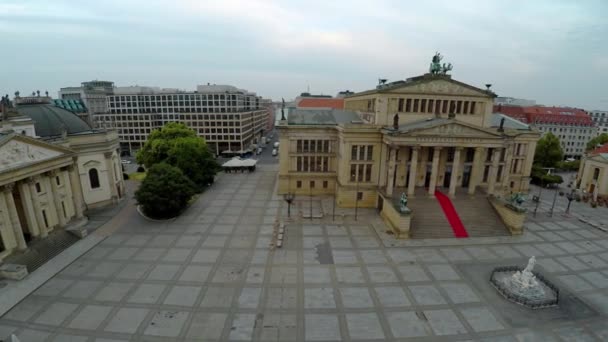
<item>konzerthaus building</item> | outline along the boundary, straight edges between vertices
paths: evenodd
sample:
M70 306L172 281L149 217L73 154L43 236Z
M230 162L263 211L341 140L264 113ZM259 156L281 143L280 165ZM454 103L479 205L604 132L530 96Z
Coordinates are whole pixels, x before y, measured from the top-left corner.
M423 193L432 196L437 189L453 196L458 192L472 194L477 193L496 194L527 191L536 144L540 134L524 124L506 116L492 113L494 93L488 89L481 89L455 80L444 72L424 75L390 83L382 83L374 89L353 94L345 98L344 109L290 110L287 120L282 120L278 127L280 131L280 149L279 194L291 193L307 195L335 194L338 206L353 207L356 203L362 207L378 207L382 205L379 193L391 198L399 187L410 196Z
M251 148L267 130L268 123L272 108L254 93L228 85L198 85L196 91L190 92L152 87L115 87L112 95L107 96L108 114L94 114L94 122L97 127L114 128L118 130L122 150L131 152L142 147L151 131L159 128L170 122L181 122L198 132L199 136L204 137L210 148L218 154L227 151L242 151Z
M0 105L0 261L16 250L26 250L31 240L39 239L64 229L70 229L84 221L84 213L87 209L96 208L114 203L125 196L125 191L118 151L119 147L118 136L115 131L96 130L74 113L53 105L51 98L43 96L23 97L16 96L13 102L4 97Z

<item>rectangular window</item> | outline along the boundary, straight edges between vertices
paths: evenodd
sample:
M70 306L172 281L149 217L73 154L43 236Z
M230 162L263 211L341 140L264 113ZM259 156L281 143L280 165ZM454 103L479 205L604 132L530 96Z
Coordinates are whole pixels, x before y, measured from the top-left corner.
M350 181L353 182L356 180L356 176L357 166L356 164L351 164L350 169Z
M362 182L364 178L363 179L364 173L364 164L360 164L359 163L357 172L358 172L357 176L357 180L358 182Z
M297 152L300 153L302 152L302 140L297 140Z
M329 142L330 141L326 140L324 142L324 147L323 151L326 153L329 153Z
M414 99L413 110L413 112L417 113L418 111L419 113L419 101L418 99Z
M431 113L433 112L434 104L434 100L430 99L429 101L428 99L428 110L427 112Z
M501 177L502 178L503 167L501 164L498 168L497 176L496 178L496 182L500 182Z
M476 102L471 102L470 110L470 114L475 114L476 104Z
M410 99L406 99L405 113L406 112L411 112L412 100Z
M311 189L315 188L315 181L310 181L310 187Z
M463 113L461 112L462 106L462 101L457 101L456 108L456 113L461 114L459 113Z
M60 181L60 177L58 176L55 177L56 183L59 187L61 185Z
M403 112L404 106L404 100L405 99L401 98L399 99L398 100L398 112Z
M323 188L326 189L328 188L328 181L323 181Z
M329 158L327 157L323 157L323 172L329 172Z
M441 113L445 114L446 112L447 114L448 108L448 102L450 101L446 100L442 100L442 108Z
M296 183L296 187L299 189L302 188L302 182L298 180Z
M486 166L484 167L483 182L487 182L488 181L489 169L490 166Z
M373 160L373 145L368 145L367 148L367 160L369 161Z
M441 100L436 100L435 103L435 107L434 112L435 114L439 114L441 111Z
M304 140L303 143L303 148L302 152L307 153L309 151L308 146L308 140Z
M363 193L361 192L357 192L357 201L362 200L363 198Z
M297 159L297 171L300 172L302 171L302 157L298 156Z
M36 192L39 193L42 191L41 186L39 182L38 182L36 183L35 184Z
M365 181L367 182L371 182L372 166L372 164L366 164L365 167Z
M358 160L365 160L365 146L359 146L359 156Z
M426 106L427 104L426 99L422 99L421 101L420 112L425 113L426 111Z
M469 101L464 101L464 104L463 113L467 114L468 112L469 114Z
M308 170L308 157L304 156L306 157L303 157L303 167L302 171L307 172L308 172L309 168Z
M351 148L351 160L357 160L357 146L355 145L354 144Z
M65 206L65 202L63 201L61 201L62 211L63 209L63 214L64 218L67 218L67 214Z
M318 156L316 158L316 163L315 172L322 172L322 167L323 167L322 163L323 161L322 157Z
M316 152L316 142L315 140L311 140L310 143L310 152Z

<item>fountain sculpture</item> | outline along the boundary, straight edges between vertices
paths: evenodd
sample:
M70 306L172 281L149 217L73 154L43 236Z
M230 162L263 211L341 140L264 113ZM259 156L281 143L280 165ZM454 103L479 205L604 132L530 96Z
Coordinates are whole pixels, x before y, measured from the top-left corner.
M548 307L558 305L559 289L538 273L533 271L536 261L533 255L529 260L527 266L522 270L519 266L499 267L495 268L492 273L490 281L495 288L507 299L516 303L535 309Z

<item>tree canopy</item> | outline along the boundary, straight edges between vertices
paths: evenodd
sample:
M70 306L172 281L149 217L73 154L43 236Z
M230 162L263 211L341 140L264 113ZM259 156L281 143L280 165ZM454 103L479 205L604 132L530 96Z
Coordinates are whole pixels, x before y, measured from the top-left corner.
M152 132L143 147L137 154L137 160L139 164L143 164L148 168L159 163L165 163L177 167L192 181L196 184L197 191L201 191L206 186L213 183L214 177L220 168L209 149L204 139L198 136L194 130L190 129L185 125L181 123L169 123L160 129Z
M195 185L191 180L187 178L179 168L163 163L158 163L149 168L147 175L139 188L135 193L135 198L145 214L150 217L155 218L169 218L177 216L187 205L189 200L195 193Z
M535 152L534 163L543 167L557 167L558 163L563 160L564 154L558 138L550 132L548 132L538 141Z
M602 145L606 143L608 143L608 133L603 133L598 136L592 139L587 143L586 147L586 151L589 151L594 149L599 146L597 145Z

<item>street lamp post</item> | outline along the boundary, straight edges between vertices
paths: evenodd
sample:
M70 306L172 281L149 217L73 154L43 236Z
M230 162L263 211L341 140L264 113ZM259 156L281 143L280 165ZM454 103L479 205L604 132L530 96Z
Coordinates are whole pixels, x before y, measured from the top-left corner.
M556 188L555 191L552 206L550 210L550 212L549 216L552 217L553 215L555 205L557 196L558 194L559 188Z
M291 204L295 198L295 194L290 192L287 193L283 195L284 199L288 204L288 219L290 216L290 210Z

